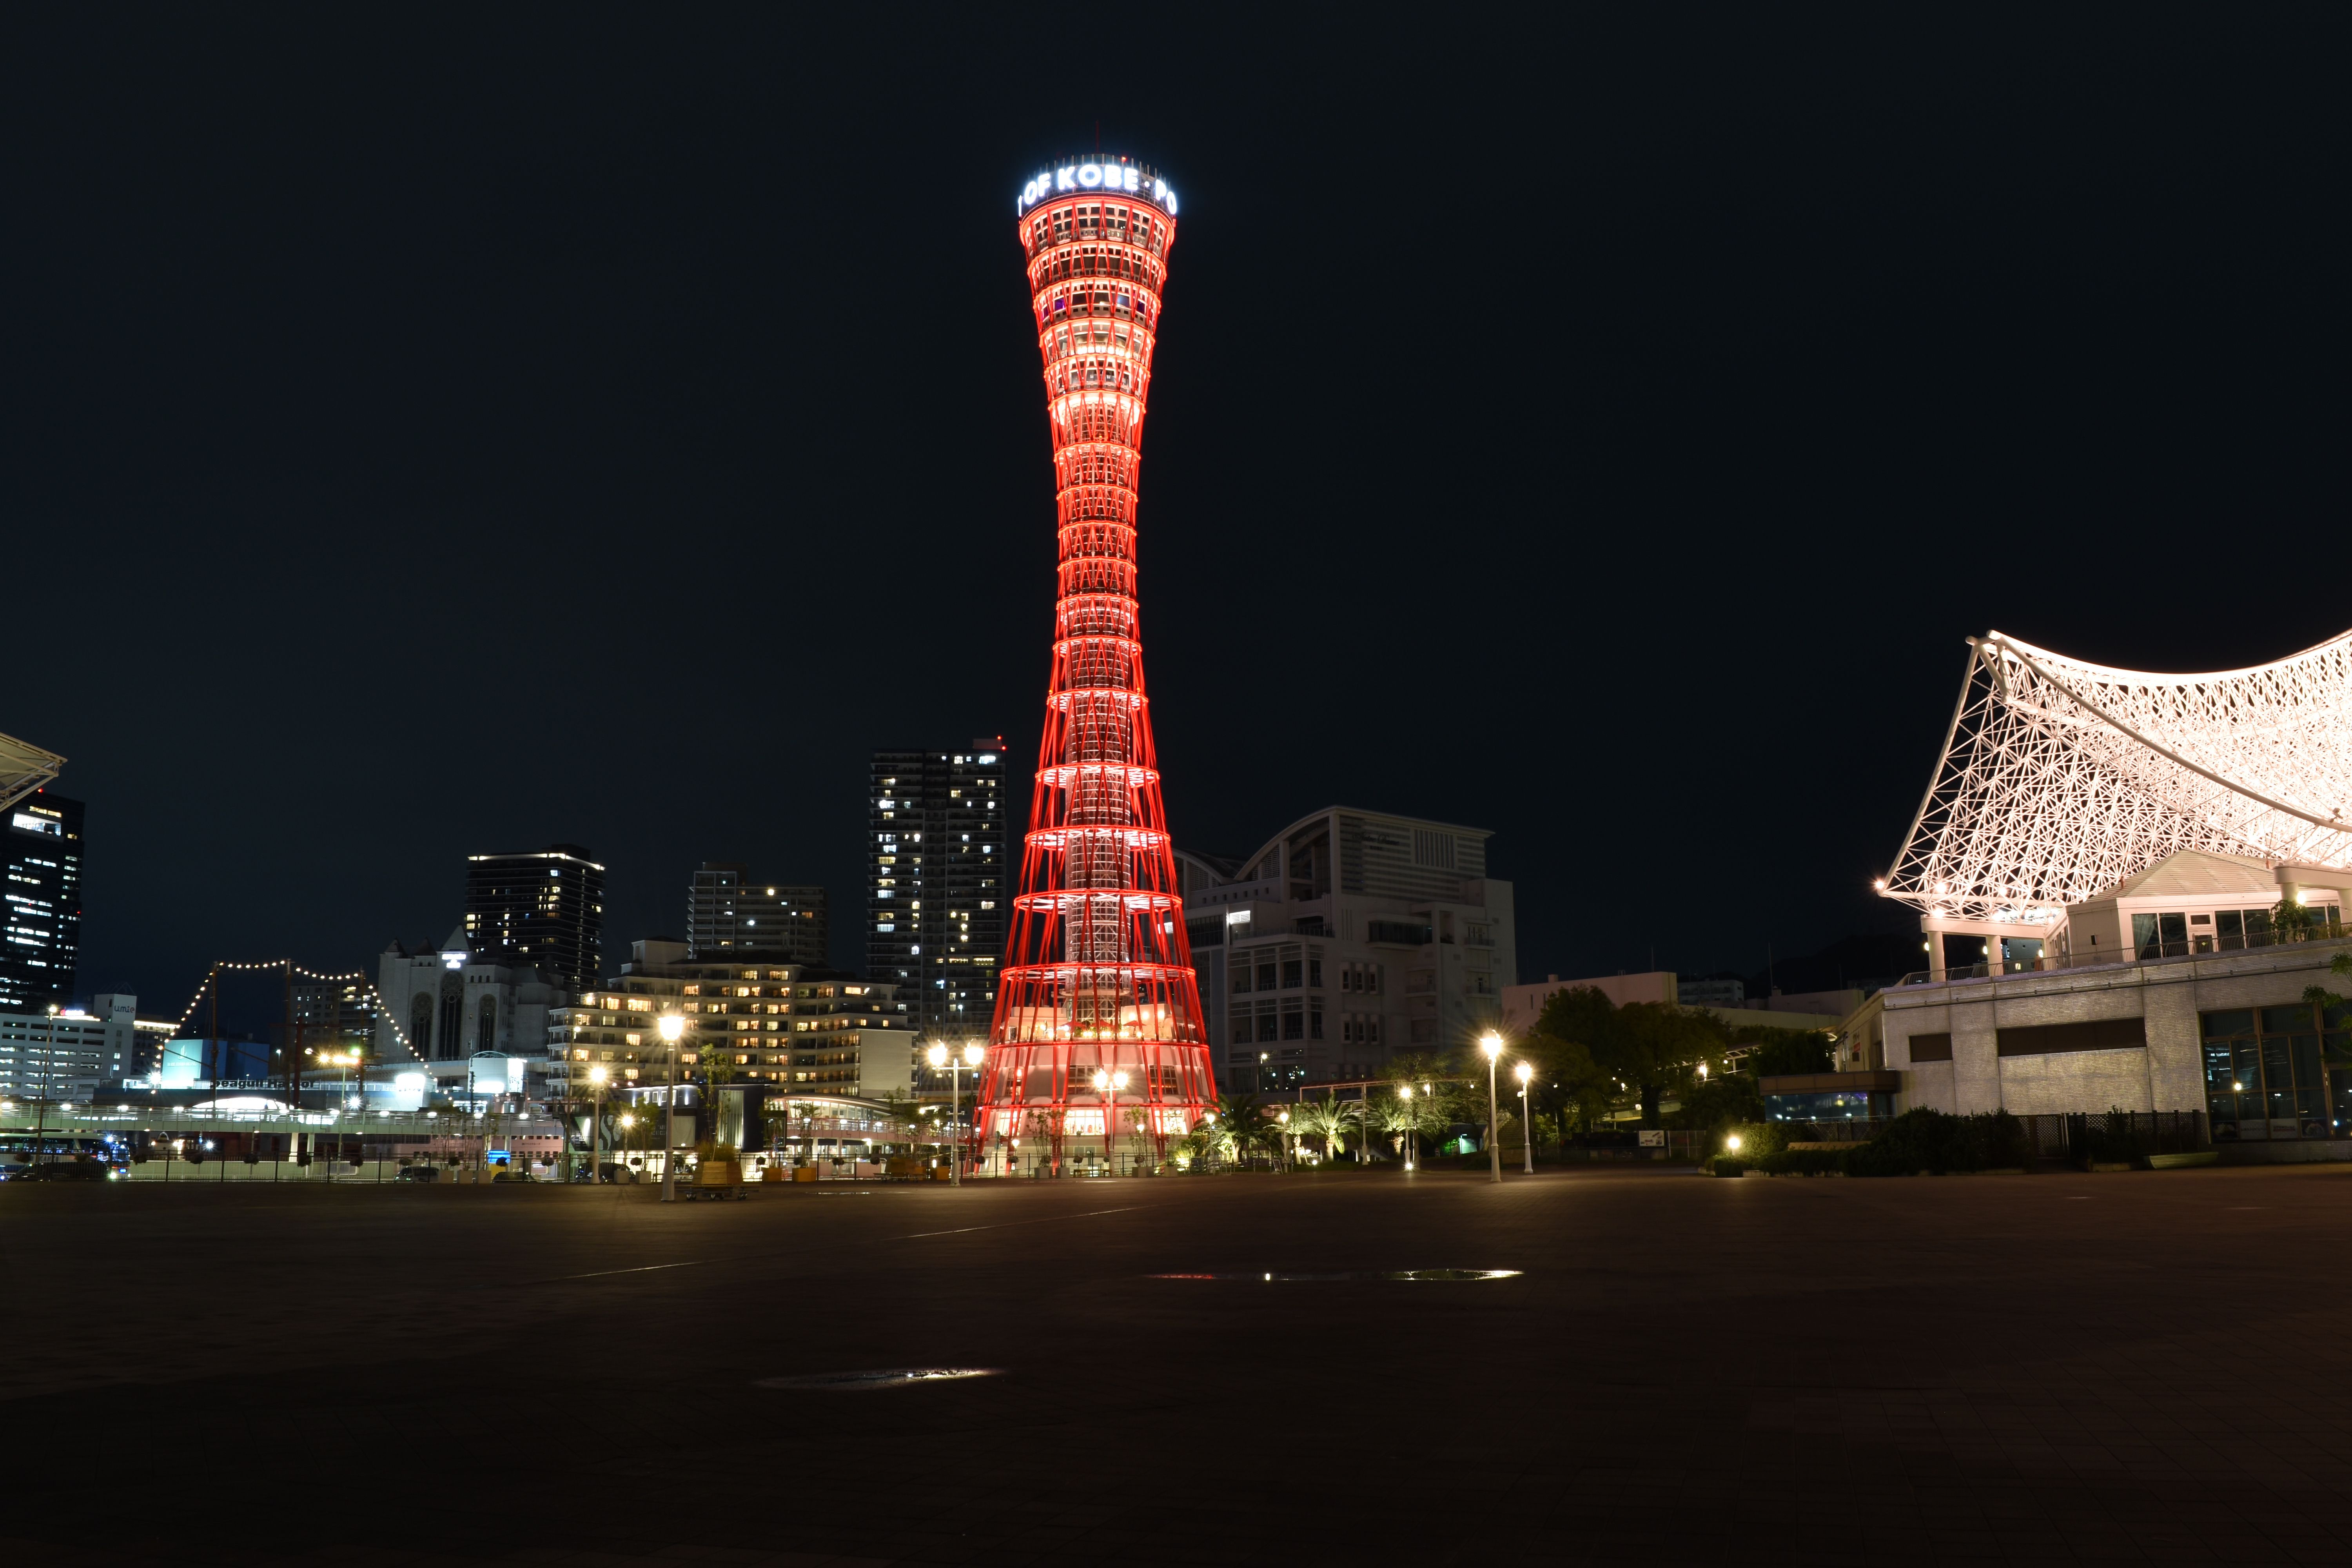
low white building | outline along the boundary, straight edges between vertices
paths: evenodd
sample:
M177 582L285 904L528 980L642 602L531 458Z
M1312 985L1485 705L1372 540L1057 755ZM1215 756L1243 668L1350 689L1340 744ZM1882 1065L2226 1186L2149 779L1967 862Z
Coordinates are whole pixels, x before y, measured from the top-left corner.
M550 1056L550 1026L553 1014L572 999L552 973L474 951L461 923L437 950L415 950L394 941L380 957L377 988L385 1008L376 1028L375 1057L387 1066L416 1062L428 1076L436 1094L463 1093L470 1083L478 1095L488 1075L517 1079L516 1093L544 1098ZM536 1084L509 1064L515 1060L542 1064Z
M1245 860L1227 861L1178 850L1181 889L1219 1089L1270 1091L1375 1078L1392 1055L1458 1049L1500 1022L1503 992L1517 981L1513 884L1486 876L1486 830L1335 806L1313 813L1279 832Z
M1956 1114L2004 1109L2018 1115L2110 1111L2205 1111L2214 1142L2262 1158L2352 1157L2352 980L2331 972L2331 962L2352 948L2338 914L2348 876L2182 850L2066 912L2050 927L2045 951L2029 962L2014 956L1999 968L1952 963L1916 974L1870 998L1843 1026L1840 1067L1898 1073L1897 1111L1923 1106ZM2283 891L2314 917L2312 940L2292 940L2273 913ZM2347 998L2345 1005L2318 1006L2305 998L2313 986Z
M133 1074L135 1059L135 996L107 994L94 998L94 1010L63 1009L57 1013L0 1013L0 1099L88 1103L104 1089L115 1089Z

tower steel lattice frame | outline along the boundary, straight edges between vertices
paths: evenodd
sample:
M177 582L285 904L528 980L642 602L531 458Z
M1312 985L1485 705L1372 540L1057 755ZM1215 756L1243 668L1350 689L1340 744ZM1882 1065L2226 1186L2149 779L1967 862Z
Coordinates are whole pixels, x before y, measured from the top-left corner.
M2091 665L1994 632L1975 639L1942 755L1893 869L1879 890L1926 912L1967 919L2047 923L2063 907L2093 897L2179 849L2198 849L2285 864L2352 867L2352 631L2270 665L2207 674L2160 674Z
M1214 1089L1150 719L1137 614L1137 504L1142 427L1175 218L1175 195L1149 168L1101 157L1050 169L1023 193L1019 223L1043 366L1057 486L1058 595L1045 728L972 1132L982 1152L1026 1139L1058 1173L1074 1141L1110 1147L1138 1126L1160 1154L1213 1102ZM1125 1089L1097 1090L1096 1072L1127 1075Z

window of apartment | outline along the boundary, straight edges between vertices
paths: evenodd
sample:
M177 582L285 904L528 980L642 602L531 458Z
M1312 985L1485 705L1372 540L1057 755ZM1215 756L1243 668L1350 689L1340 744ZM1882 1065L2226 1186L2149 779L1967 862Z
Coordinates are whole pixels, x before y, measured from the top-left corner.
M1323 974L1323 962L1320 956L1311 956L1307 960L1307 984L1311 989L1322 989L1324 984Z
M1273 1042L1277 1038L1278 1021L1277 1015L1269 1007L1257 1015L1257 1039L1261 1042Z
M1281 962L1282 989L1298 989L1304 983L1304 963L1297 949L1285 949Z
M1232 966L1232 981L1231 989L1234 994L1247 994L1251 989L1252 966L1250 961L1251 955L1246 953L1235 953Z
M1307 1014L1307 1037L1311 1040L1320 1041L1325 1038L1323 1008L1319 999L1310 999Z
M1265 949L1256 954L1255 971L1257 978L1256 984L1258 990L1270 992L1277 989L1276 979L1276 957L1273 949Z

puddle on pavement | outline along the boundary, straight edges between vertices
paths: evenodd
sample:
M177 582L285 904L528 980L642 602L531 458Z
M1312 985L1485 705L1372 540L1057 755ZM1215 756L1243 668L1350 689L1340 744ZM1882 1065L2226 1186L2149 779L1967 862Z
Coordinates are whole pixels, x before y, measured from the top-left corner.
M753 1387L784 1390L862 1391L997 1375L1000 1369L945 1367L922 1367L804 1374L755 1380Z
M1523 1271L1506 1269L1423 1268L1419 1269L1331 1272L1258 1271L1162 1273L1147 1276L1155 1279L1255 1281L1259 1282L1348 1282L1354 1281L1475 1282L1520 1277Z

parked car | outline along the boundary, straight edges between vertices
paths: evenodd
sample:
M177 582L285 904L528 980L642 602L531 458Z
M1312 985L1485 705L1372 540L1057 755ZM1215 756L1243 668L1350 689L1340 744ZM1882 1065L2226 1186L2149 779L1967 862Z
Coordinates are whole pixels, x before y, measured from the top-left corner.
M440 1167L428 1164L415 1164L401 1168L397 1179L401 1181L423 1184L430 1184L438 1180L441 1173Z

